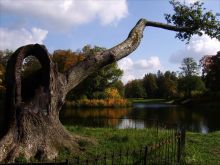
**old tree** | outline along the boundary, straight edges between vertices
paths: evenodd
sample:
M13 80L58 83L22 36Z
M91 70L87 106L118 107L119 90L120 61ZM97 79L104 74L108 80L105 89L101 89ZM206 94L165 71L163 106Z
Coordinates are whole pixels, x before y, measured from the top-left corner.
M6 94L5 125L6 126L5 134L0 141L0 161L12 161L21 154L29 160L31 157L52 159L58 154L59 150L65 148L73 152L79 151L78 141L83 138L75 134L71 134L64 128L59 120L59 112L65 100L67 93L93 72L98 70L104 66L125 57L135 50L139 45L143 36L143 32L146 27L155 27L178 32L175 36L179 39L189 41L193 34L201 35L206 34L213 38L214 37L220 40L220 23L212 12L205 10L199 2L186 6L174 0L170 2L174 9L174 15L165 14L166 24L149 21L145 19L140 19L123 42L109 49L98 52L93 56L89 56L85 59L64 73L59 73L55 64L51 60L48 52L45 46L36 44L23 46L16 50L8 61L6 78L7 88ZM21 73L23 61L27 56L35 56L39 61L41 65L41 69L24 79L21 78ZM90 138L85 140L92 141Z

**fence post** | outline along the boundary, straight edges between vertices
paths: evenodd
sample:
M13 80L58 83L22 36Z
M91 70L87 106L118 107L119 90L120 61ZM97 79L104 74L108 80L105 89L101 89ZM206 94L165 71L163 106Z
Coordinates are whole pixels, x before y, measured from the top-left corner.
M147 157L148 151L148 147L146 145L144 153L144 165L147 165Z
M178 131L177 136L177 162L180 163L181 155L181 133L182 132Z
M180 139L181 143L181 154L180 152L182 159L185 153L185 135L186 137L185 133L185 129L183 126L181 129L181 134L180 135L181 141Z
M158 131L159 127L158 129L159 125L159 121L157 119L157 127L156 125L157 129L157 134L158 136Z
M185 129L184 126L181 130L181 146L183 150L184 153L185 145L185 140L186 132L185 134Z
M114 158L115 154L114 156L114 150L112 153L112 165L114 165Z
M67 158L65 164L68 165L69 163L68 159Z
M77 156L77 165L81 164L80 163L80 158L81 157Z

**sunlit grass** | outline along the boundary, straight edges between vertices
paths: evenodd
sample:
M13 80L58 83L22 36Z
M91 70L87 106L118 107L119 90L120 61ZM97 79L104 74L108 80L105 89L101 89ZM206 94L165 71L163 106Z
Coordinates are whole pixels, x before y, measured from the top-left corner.
M86 137L91 137L97 140L97 145L90 144L83 141L79 143L84 152L83 156L87 157L91 157L108 152L123 150L125 151L128 149L138 149L145 145L148 145L156 142L170 134L169 133L168 130L159 130L158 135L155 128L149 129L125 129L103 128L92 128L73 126L66 126L69 131ZM220 131L206 134L187 132L186 137L185 157L185 161L187 165L195 165L193 164L200 165L216 165L220 164Z
M220 131L216 131L218 132L208 133L209 134L194 133L188 132L186 136L186 155L185 159L187 164L194 165L192 164L207 165L220 165Z
M91 138L96 139L97 143L96 145L88 143L81 142L80 147L81 146L84 152L82 156L91 157L105 153L111 153L114 151L123 151L124 153L128 150L130 151L135 150L139 150L145 146L148 145L152 144L159 141L159 140L172 134L171 130L165 130L163 129L158 131L158 134L156 128L140 129L126 129L104 128L92 128L73 126L66 126L67 129L71 132L82 136Z

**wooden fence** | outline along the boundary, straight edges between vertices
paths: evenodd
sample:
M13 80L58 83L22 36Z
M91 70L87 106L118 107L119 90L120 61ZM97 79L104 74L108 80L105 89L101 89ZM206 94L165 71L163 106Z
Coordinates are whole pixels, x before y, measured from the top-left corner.
M98 155L95 157L87 159L84 159L79 157L75 157L74 159L66 161L70 164L83 165L171 165L182 164L184 160L185 135L185 130L183 129L179 129L172 135L152 144L143 147L138 150L131 150L133 149L122 151L123 150L118 151L114 151L111 153L103 153L102 155Z

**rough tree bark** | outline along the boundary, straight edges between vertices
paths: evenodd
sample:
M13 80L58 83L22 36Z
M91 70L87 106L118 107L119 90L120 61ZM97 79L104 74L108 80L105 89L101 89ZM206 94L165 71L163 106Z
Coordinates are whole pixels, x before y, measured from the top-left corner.
M77 135L71 134L63 127L59 120L59 112L64 102L66 94L93 72L108 64L127 56L137 48L141 41L145 27L150 26L176 31L187 31L191 29L187 28L182 28L160 23L148 21L141 18L128 35L127 39L116 46L102 52L98 52L95 56L90 56L83 61L72 67L69 71L64 74L58 72L56 65L50 60L49 54L45 46L36 44L34 45L27 45L17 49L8 62L6 77L7 82L6 107L5 114L7 130L0 142L0 161L12 161L21 154L28 159L32 157L40 159L44 158L51 159L57 156L60 149L65 148L73 152L78 152L80 148L78 144L79 139L84 138ZM38 59L42 66L41 70L31 75L23 80L21 78L21 72L23 60L30 55L34 56Z

